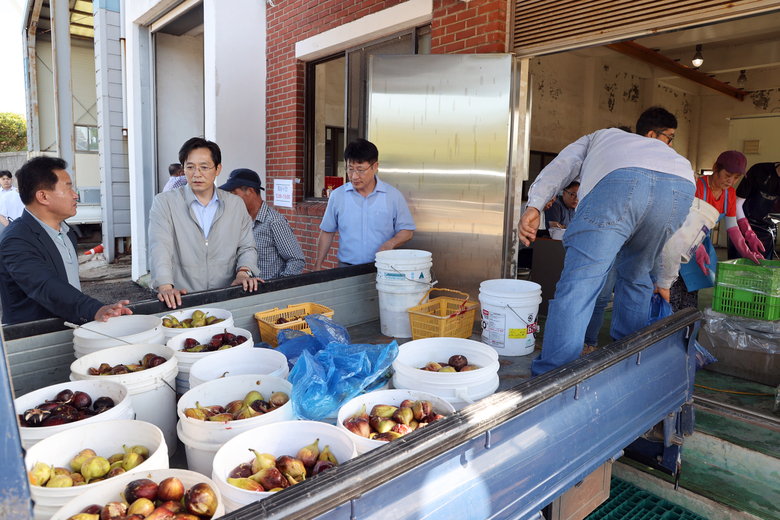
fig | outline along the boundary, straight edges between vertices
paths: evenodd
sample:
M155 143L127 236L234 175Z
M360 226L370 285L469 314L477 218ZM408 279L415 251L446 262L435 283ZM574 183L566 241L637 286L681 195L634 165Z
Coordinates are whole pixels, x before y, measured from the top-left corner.
M131 372L125 365L121 364L120 364L112 368L108 375L119 375L126 374Z
M284 476L291 476L296 479L304 478L306 473L306 468L302 461L296 458L285 455L277 459L277 463L276 467Z
M141 366L143 365L137 364L126 364L125 366L130 372L134 372L143 370L145 368Z
M440 364L435 362L428 362L423 369L424 370L435 372L439 371L442 368Z
M201 407L210 411L213 415L221 414L225 413L225 408L220 405L209 405L211 406L207 406Z
M273 455L268 453L264 453L260 454L256 450L250 449L255 455L250 468L252 474L258 473L260 471L267 468L276 467L277 460Z
M79 472L84 478L86 483L89 484L90 480L101 478L105 476L111 469L108 460L102 457L97 456L88 458L84 461Z
M415 403L413 408L414 418L419 421L425 417L431 414L433 410L432 405L429 401L423 401L418 401Z
M394 412L392 419L396 422L408 426L413 419L414 421L414 414L412 408L408 407L400 407Z
M258 412L254 410L251 406L245 406L234 416L235 420L240 420L252 418L257 416L262 415L262 412Z
M89 408L92 404L92 400L90 396L86 393L81 391L76 391L73 395L71 403L77 410Z
M46 487L55 488L73 487L73 482L72 478L68 475L55 475L47 481Z
M144 519L147 520L173 520L175 514L166 508L162 507L157 507L151 514Z
M170 477L165 479L158 485L157 494L157 499L164 502L171 501L179 502L184 495L184 486L178 478Z
M391 418L397 409L397 407L390 405L383 405L376 405L371 409L370 417L374 417Z
M213 335L210 341L213 342L218 342L220 346L228 341L224 340L224 335L223 333L219 333L214 335Z
M218 322L218 319L216 316L207 316L205 320L206 325L212 325L217 322ZM223 321L224 320L219 320L219 321Z
M122 470L129 471L143 463L144 459L143 455L139 453L133 452L128 452L123 459L122 466Z
M126 453L115 453L108 458L109 463L113 465L114 463L118 462L122 462Z
M143 357L140 363L143 367L144 368L149 368L149 361L157 355L152 353L148 353L143 356Z
M180 513L175 514L173 520L203 520L199 517L188 513L182 512L178 512Z
M171 319L172 318L166 317L162 319L162 324L164 327L171 328L173 327L173 323Z
M305 479L298 480L288 475L284 475L287 480L290 486L294 485Z
M446 372L454 373L458 371L454 368L455 367L450 366L446 366L448 367L443 367L437 371L441 373L448 373Z
M318 446L319 439L316 439L313 443L302 448L298 451L295 458L296 458L302 462L304 466L308 469L313 467L317 461L318 457L320 453Z
M42 427L57 426L70 423L75 421L78 417L77 415L74 417L63 416L51 417L47 418L44 422L39 425Z
M224 343L229 343L235 341L237 337L235 334L229 333L225 328L222 340L223 340Z
M393 431L388 431L383 433L379 433L372 439L379 441L390 441L395 440L403 436Z
M142 445L134 445L128 448L126 445L123 445L123 449L124 449L126 453L136 453L141 455L145 458L149 458L149 452L148 448Z
M170 511L175 514L184 512L184 507L180 498L179 501L167 501L163 503L158 506L169 510ZM183 494L182 497L183 499Z
M118 468L122 468L124 457L124 455L122 459L123 460L121 460L111 463L110 469L112 470Z
M97 370L99 375L105 375L110 373L112 369L112 367L107 363L101 363Z
M326 461L330 462L335 465L338 465L338 462L334 454L330 450L327 444L324 449L320 453L318 457L318 461Z
M249 478L228 478L227 480L228 484L232 485L241 489L252 491L256 491L261 492L265 490L261 484Z
M44 463L38 462L28 474L30 484L34 486L44 486L52 477L54 473L54 468Z
M200 516L213 516L217 508L218 502L216 494L212 488L207 483L199 483L187 490L184 496L184 507L188 513Z
M312 469L312 476L316 475L321 472L336 466L334 463L326 460L319 460Z
M61 403L57 402L47 402L38 405L38 406L34 407L41 410L44 410L50 412L56 409L60 406Z
M252 403L257 400L265 400L261 393L253 390L248 393L243 400L242 404L244 408L248 406Z
M65 389L59 392L55 398L55 401L64 404L68 404L72 401L74 394L70 389Z
M24 419L23 415L21 414L17 414L17 421L20 427L30 427L30 426Z
M369 423L372 428L378 433L383 433L391 430L397 423L391 419L375 416L370 419Z
M234 415L229 414L225 413L221 413L221 414L214 415L208 418L209 421L218 422L226 422L234 420ZM235 418L236 419L238 419L238 417Z
M395 424L391 429L391 431L398 433L402 435L405 435L412 432L413 431L411 427L407 425L401 424Z
M103 396L105 397L101 397L94 401L93 408L96 412L100 413L105 410L113 408L115 404L112 398Z
M33 408L28 410L24 412L23 417L26 423L30 426L35 427L40 426L51 416L51 412L43 410L37 408Z
M399 408L405 408L403 407L412 408L414 405L414 401L409 399L405 399L407 400L402 401L400 405L399 404Z
M74 485L86 484L84 478L81 474L76 472L77 473L71 473L71 475L70 475Z
M145 518L143 515L137 514L131 514L133 515L129 515L123 520L145 520Z
M270 398L270 403L273 407L277 408L282 406L289 401L289 397L286 393L282 392L274 392Z
M123 496L127 502L131 504L136 500L140 498L146 498L152 501L156 500L158 484L149 479L140 479L129 482L125 488Z
M250 478L261 484L262 487L267 491L277 488L284 488L289 487L289 483L285 477L280 471L280 470L274 467L275 468L268 468L253 475Z
M184 349L190 349L195 347L199 345L199 342L193 338L186 338L184 341L183 345Z
M368 415L365 412L367 406L363 405L362 409L351 416L344 420L343 424L346 429L356 435L366 438L368 438L371 432L370 428Z
M111 478L122 474L126 472L125 468L119 467L112 467L106 475L105 478Z
M149 361L149 365L148 368L153 368L161 365L169 361L165 358L161 356L155 356Z
M233 415L240 411L243 406L243 400L236 400L232 401L225 406L225 412Z
M155 508L155 504L150 500L146 498L139 498L131 503L127 510L127 515L139 514L145 517L149 515Z
M110 502L104 506L100 514L100 520L119 520L125 518L128 510L128 506L124 503L118 502Z
M476 370L480 368L479 367L475 365L467 365L460 370L460 372Z
M91 449L83 449L70 462L71 467L74 472L79 472L83 463L88 459L97 455L95 451Z
M250 404L250 407L254 410L259 413L268 413L274 409L271 404L266 401L262 400L257 400Z
M70 517L69 518L68 520L100 520L100 518L99 514L80 513Z
M249 463L241 463L230 472L228 476L230 478L236 479L243 478L248 478L255 473L257 473L252 471L253 465ZM274 468L275 466L275 458L274 460Z
M222 346L222 342L217 340L212 339L211 341L206 344L208 352L209 351L215 351L221 348Z
M207 412L202 409L196 408L185 408L184 411L185 417L202 421L206 421L210 416Z
M53 476L59 475L70 475L71 471L65 468L59 467L55 467L53 471L54 471Z
M468 365L468 361L466 357L462 355L454 355L449 358L448 363L449 366L453 367L456 371L460 371L464 367Z
M85 507L81 512L81 513L92 514L97 514L99 515L102 510L101 506L96 504L92 504L92 505Z

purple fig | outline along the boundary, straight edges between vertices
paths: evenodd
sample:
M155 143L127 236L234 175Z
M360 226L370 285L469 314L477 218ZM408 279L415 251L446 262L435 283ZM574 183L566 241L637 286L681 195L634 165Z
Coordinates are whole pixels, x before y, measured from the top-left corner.
M90 396L86 393L81 391L76 391L73 396L72 402L71 404L78 410L89 408L92 404L92 400Z
M253 473L253 465L248 463L241 463L230 472L228 476L230 478L236 479L245 478L249 478Z
M70 389L65 389L58 393L55 399L56 402L64 404L68 404L72 401L74 394Z
M158 485L150 479L140 479L129 482L125 488L123 496L127 502L131 504L136 500L140 498L146 498L153 502L156 501Z
M299 459L285 455L281 457L277 458L277 468L282 474L291 476L297 480L300 479L305 478L306 468L303 462Z
M467 358L461 355L454 355L449 358L448 363L449 366L453 367L456 371L460 371L461 369L469 364Z
M312 476L317 474L328 469L332 468L336 466L335 464L329 461L325 460L321 460L316 462L312 469Z
M213 516L217 509L218 501L216 494L212 488L207 483L199 483L187 490L184 496L184 505L187 512L199 516Z
M170 477L163 480L158 486L157 495L157 499L164 502L169 501L177 502L181 500L185 491L184 486L178 478L174 477Z

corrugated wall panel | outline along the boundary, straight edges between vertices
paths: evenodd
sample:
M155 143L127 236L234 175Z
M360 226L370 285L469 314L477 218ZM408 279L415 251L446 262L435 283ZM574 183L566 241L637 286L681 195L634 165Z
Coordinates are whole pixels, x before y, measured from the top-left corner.
M514 51L520 56L531 56L630 39L654 33L780 10L780 0L680 0L673 2L659 2L655 0L550 0L542 2L538 0L516 0L513 35Z

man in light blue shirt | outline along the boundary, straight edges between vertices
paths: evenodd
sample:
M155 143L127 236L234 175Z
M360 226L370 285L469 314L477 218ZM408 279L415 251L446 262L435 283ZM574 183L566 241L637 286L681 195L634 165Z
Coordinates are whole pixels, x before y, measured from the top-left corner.
M345 149L344 155L350 182L338 188L331 195L321 223L314 271L321 270L336 233L339 232L338 267L374 262L377 252L398 248L412 238L415 225L403 195L395 188L377 178L378 164L378 150L374 144L364 139L358 139L349 143Z

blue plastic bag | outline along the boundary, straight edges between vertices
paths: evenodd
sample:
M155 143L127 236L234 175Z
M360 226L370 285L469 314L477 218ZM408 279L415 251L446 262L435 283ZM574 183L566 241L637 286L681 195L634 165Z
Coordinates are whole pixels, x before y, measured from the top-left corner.
M314 355L332 342L350 344L350 337L345 327L322 315L314 314L304 317L313 334L302 331L291 329L283 329L277 335L278 345L277 350L287 356L288 366L291 371L304 352Z
M294 412L297 418L312 420L323 420L336 411L346 402L357 396L379 379L384 379L385 374L398 354L398 344L394 341L386 345L370 345L362 344L352 345L333 342L323 349L313 354L304 350L287 378L293 385L292 399Z
M664 299L657 293L652 296L647 325L654 323L659 320L672 314L671 304ZM710 353L694 339L694 352L696 364L696 371L703 369L707 365L717 361Z

